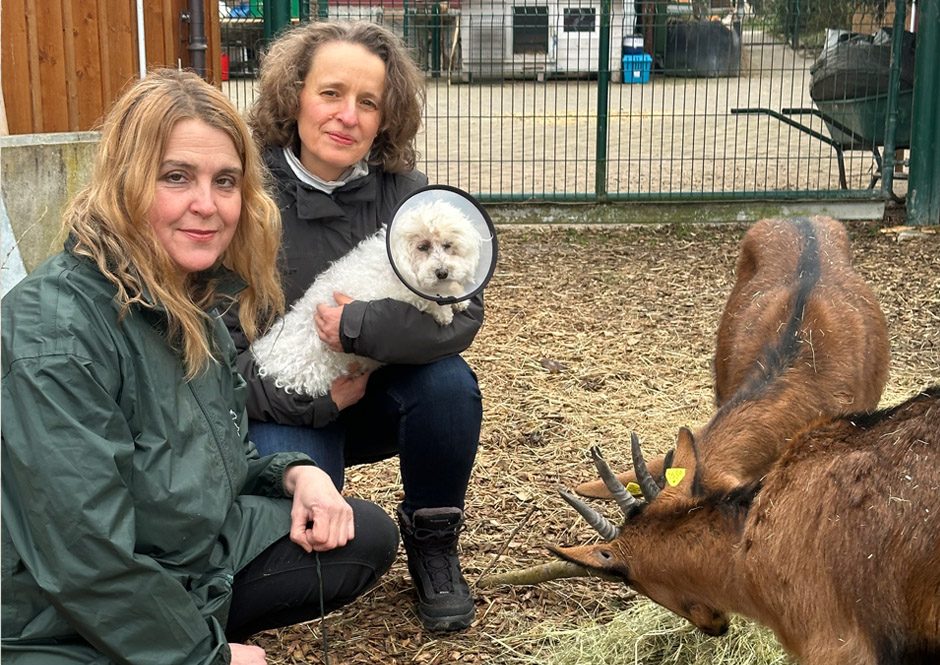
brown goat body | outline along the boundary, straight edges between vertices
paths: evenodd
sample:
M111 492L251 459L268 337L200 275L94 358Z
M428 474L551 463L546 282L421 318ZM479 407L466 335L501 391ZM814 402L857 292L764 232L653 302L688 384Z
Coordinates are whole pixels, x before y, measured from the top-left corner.
M689 497L664 491L630 515L614 541L590 546L553 549L559 556L603 575L614 576L714 636L727 630L727 612L742 614L771 627L783 646L804 665L923 665L940 663L940 386L936 386L891 409L837 418L805 429L794 438L763 480L720 492L706 490L694 479L682 480L693 488ZM677 445L695 456L695 439L685 430Z
M888 344L885 319L872 291L852 266L850 244L844 225L832 218L820 217L783 220L765 219L754 224L743 237L735 269L735 282L719 322L714 363L716 404L720 407L730 401L740 401L782 379L812 390L822 415L855 413L876 408L887 378Z
M818 419L876 409L888 376L889 348L886 320L872 291L852 266L848 236L841 222L825 217L780 220L766 219L753 224L744 236L735 268L736 279L720 320L714 362L716 411L710 421L696 432L698 461L678 456L672 466L689 469L703 463L709 473L701 479L710 489L729 489L761 478L778 458L791 436ZM578 486L579 494L599 498L610 498L602 483L595 481ZM649 469L654 475L661 474L663 460L651 460ZM619 475L622 483L635 482L634 471Z

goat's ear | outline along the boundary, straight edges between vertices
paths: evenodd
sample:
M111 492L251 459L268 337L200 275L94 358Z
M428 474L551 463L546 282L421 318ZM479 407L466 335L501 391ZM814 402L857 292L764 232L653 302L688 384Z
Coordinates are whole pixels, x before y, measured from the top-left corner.
M681 427L677 437L677 454L694 459L695 455L695 445L694 436L690 429L686 427Z
M666 475L667 483L672 486L678 486L686 477L691 483L695 476L697 468L697 451L693 433L687 427L681 427L678 434L673 464L674 468L667 470Z

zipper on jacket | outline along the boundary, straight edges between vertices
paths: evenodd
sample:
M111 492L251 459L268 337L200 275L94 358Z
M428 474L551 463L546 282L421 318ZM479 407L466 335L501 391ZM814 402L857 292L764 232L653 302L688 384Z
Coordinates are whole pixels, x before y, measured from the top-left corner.
M232 496L232 501L237 496L239 488L235 487L233 476L229 466L229 461L226 456L224 445L217 435L215 427L201 398L193 385L193 381L187 381L189 388L201 410L208 426L210 433L218 451L229 485Z

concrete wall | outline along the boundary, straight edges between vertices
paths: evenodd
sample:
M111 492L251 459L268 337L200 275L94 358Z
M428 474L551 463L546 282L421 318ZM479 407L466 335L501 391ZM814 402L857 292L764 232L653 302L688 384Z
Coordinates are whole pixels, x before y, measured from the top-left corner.
M14 275L7 274L6 265L14 266L20 258L27 272L32 270L48 256L62 248L61 213L66 203L90 178L94 155L99 137L98 132L75 132L71 133L30 134L1 137L0 142L0 192L2 196L3 210L13 232L16 244L12 245L4 238L4 253L3 287L5 292Z

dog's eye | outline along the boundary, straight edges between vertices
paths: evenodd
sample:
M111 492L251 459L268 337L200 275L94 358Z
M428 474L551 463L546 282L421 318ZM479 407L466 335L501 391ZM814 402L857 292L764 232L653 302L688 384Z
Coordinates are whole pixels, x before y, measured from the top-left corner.
M451 243L444 243L443 245L443 249L446 250L447 250L451 249L452 245Z
M431 246L429 242L421 242L417 247L418 250L422 252L428 252Z

